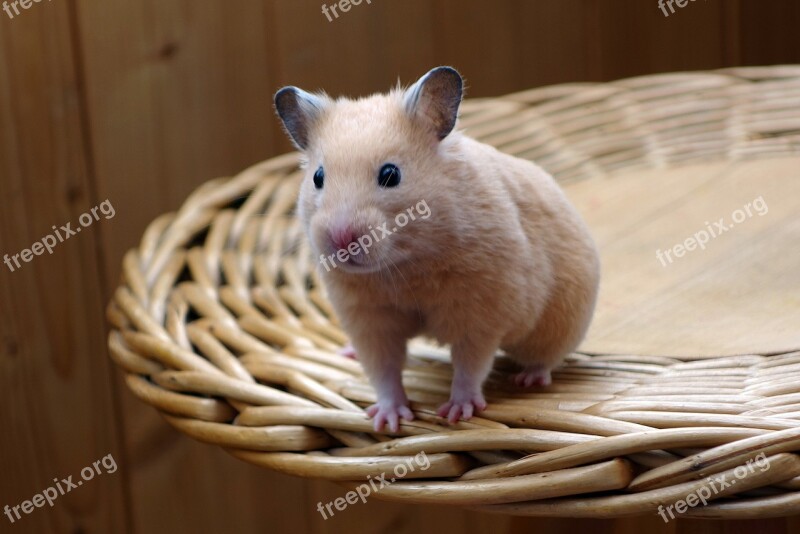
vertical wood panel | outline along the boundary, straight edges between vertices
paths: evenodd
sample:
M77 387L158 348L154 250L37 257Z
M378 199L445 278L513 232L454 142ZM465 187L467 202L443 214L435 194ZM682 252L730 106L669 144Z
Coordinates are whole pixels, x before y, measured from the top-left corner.
M723 41L723 64L720 66L736 66L742 63L741 43L740 34L741 4L743 0L731 0L721 4L722 15Z
M102 234L111 230L116 221L102 219L79 234L57 245L52 255L44 254L12 272L0 263L0 419L3 429L0 441L0 506L16 506L71 474L76 483L83 468L111 453L119 466L113 474L103 474L56 500L53 507L38 508L12 525L6 515L0 515L1 530L19 532L127 532L124 490L127 478L117 437L117 418L110 385L111 365L106 356L103 317L104 302L99 281L104 278L97 250ZM15 255L68 221L76 228L78 216L98 204L91 182L82 119L69 4L59 3L35 5L12 19L0 12L0 205L0 254Z
M497 95L517 90L522 85L522 75L520 69L520 50L517 45L514 27L522 12L522 2L487 2L480 0L437 0L437 30L436 34L437 54L440 63L450 64L458 68L467 79L467 95L475 97Z
M242 2L234 6L221 3L184 0L160 1L153 0L140 2L79 2L79 12L93 150L101 194L118 199L125 222L105 245L110 268L117 269L120 256L137 241L147 223L160 213L178 208L184 198L197 186L211 177L230 175L269 155L272 140L271 81L270 59L275 57L268 48L266 13L262 2Z
M592 79L593 65L591 59L594 48L590 43L590 30L595 24L585 12L595 3L585 0L570 0L533 2L513 1L492 4L479 0L438 0L437 46L438 58L458 66L468 78L468 95L476 97L494 96L546 84Z
M800 2L792 1L757 2L740 0L740 29L741 64L746 65L799 63L800 59Z
M513 30L516 36L517 60L514 68L520 71L520 87L513 90L558 83L590 81L599 79L600 73L598 66L598 48L595 39L598 28L595 16L598 9L597 3L592 0L563 0L558 2L523 2L519 15L514 21Z
M100 191L116 202L118 223L103 246L109 271L117 273L123 251L136 244L148 222L162 212L176 209L190 192L206 180L219 175L230 175L268 156L273 139L271 101L272 81L269 20L263 2L236 3L152 0L140 2L81 2L79 12L92 142ZM118 379L125 425L125 447L129 455L130 487L136 532L251 532L304 530L308 514L301 509L306 500L306 485L300 480L253 468L212 447L196 443L171 429L154 411L133 398Z
M725 18L723 14L722 2L691 2L666 17L658 7L656 0L619 0L612 9L609 3L595 3L596 20L592 21L596 26L597 41L589 44L599 50L600 79L609 80L659 72L711 69L725 66L724 37Z

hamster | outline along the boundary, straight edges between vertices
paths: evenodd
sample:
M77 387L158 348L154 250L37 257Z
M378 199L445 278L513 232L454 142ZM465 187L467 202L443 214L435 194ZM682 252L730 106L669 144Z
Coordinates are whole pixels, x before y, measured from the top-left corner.
M450 346L453 374L450 398L436 412L453 423L486 408L482 387L499 348L523 367L515 381L522 387L551 384L550 371L581 343L593 315L600 273L597 249L584 222L551 176L532 162L507 155L462 133L455 127L463 94L463 78L453 67L437 67L409 87L358 99L333 99L322 93L312 94L292 86L283 88L275 94L275 107L289 137L303 154L304 178L299 192L298 213L320 263L319 269L334 308L377 395L377 402L367 410L376 430L398 431L400 419L414 419L401 379L408 339L424 334Z

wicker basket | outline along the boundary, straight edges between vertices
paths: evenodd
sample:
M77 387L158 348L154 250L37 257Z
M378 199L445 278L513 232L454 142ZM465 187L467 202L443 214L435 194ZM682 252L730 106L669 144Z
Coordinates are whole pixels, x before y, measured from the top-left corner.
M729 330L680 339L670 346L669 321L636 322L640 311L614 316L624 301L624 285L610 283L598 309L597 325L578 354L572 355L548 388L525 393L507 384L507 363L501 357L486 387L489 408L471 421L450 425L435 415L435 407L448 396L450 373L447 351L417 339L403 379L418 418L392 436L375 434L363 408L375 400L358 363L337 353L347 341L323 293L304 234L293 214L299 175L297 154L288 154L257 165L232 178L212 180L198 189L177 212L158 217L124 259L122 283L108 308L110 356L125 371L127 384L137 397L159 410L172 426L197 440L218 445L244 461L289 474L332 480L352 488L384 473L394 477L423 451L430 467L409 472L374 496L395 501L460 505L503 513L540 516L607 517L653 513L709 486L708 476L725 477L736 484L716 489L704 505L688 507L683 516L728 519L787 515L800 511L800 369L800 324L783 324L798 317L797 284L798 244L779 248L785 260L765 266L785 291L762 288L743 310L729 307L730 291L717 291L720 300L704 304L724 320L731 313L739 318ZM460 124L472 135L513 154L534 159L563 182L582 210L591 208L594 194L612 184L722 164L727 168L781 162L786 195L796 194L800 164L800 66L783 66L640 77L607 84L571 84L536 89L500 98L465 101ZM606 276L613 277L614 246L602 246L616 219L605 217L598 226ZM742 322L759 315L785 321L772 333L768 323L743 334ZM788 211L781 228L797 229L799 214ZM639 273L636 294L646 295L650 277ZM687 261L670 276L691 280ZM739 239L759 244L765 239L742 230ZM667 336L646 331L655 322ZM625 202L634 203L643 196L634 192ZM638 239L651 242L654 234L645 232ZM763 351L751 348L765 338Z

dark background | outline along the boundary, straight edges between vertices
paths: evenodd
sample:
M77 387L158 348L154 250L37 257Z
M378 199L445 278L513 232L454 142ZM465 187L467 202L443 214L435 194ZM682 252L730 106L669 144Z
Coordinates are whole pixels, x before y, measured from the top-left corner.
M0 515L0 532L114 533L217 532L513 532L705 532L789 532L800 528L798 519L729 523L686 521L664 525L658 516L610 521L534 520L487 516L458 509L409 506L369 501L323 522L315 506L344 494L338 486L268 473L176 433L150 408L132 398L107 355L104 307L118 281L123 253L138 242L147 224L161 213L176 209L190 192L209 178L231 175L256 162L290 150L271 109L271 94L285 83L349 96L385 90L399 79L408 84L435 65L451 64L467 76L469 97L486 97L553 83L602 81L661 72L800 62L800 3L795 0L696 0L666 18L652 0L371 0L329 22L321 12L322 0L57 0L36 3L13 19L0 10L0 254L15 253L108 198L117 213L12 273L0 264L0 506L17 504L111 452L119 465L117 473L103 475L13 525Z

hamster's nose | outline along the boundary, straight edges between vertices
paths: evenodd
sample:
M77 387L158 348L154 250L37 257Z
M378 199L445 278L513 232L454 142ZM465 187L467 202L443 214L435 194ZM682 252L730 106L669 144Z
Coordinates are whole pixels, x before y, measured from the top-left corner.
M330 233L330 238L332 243L337 250L346 249L351 243L355 242L358 237L352 227L344 225L346 226L339 226L331 228Z

